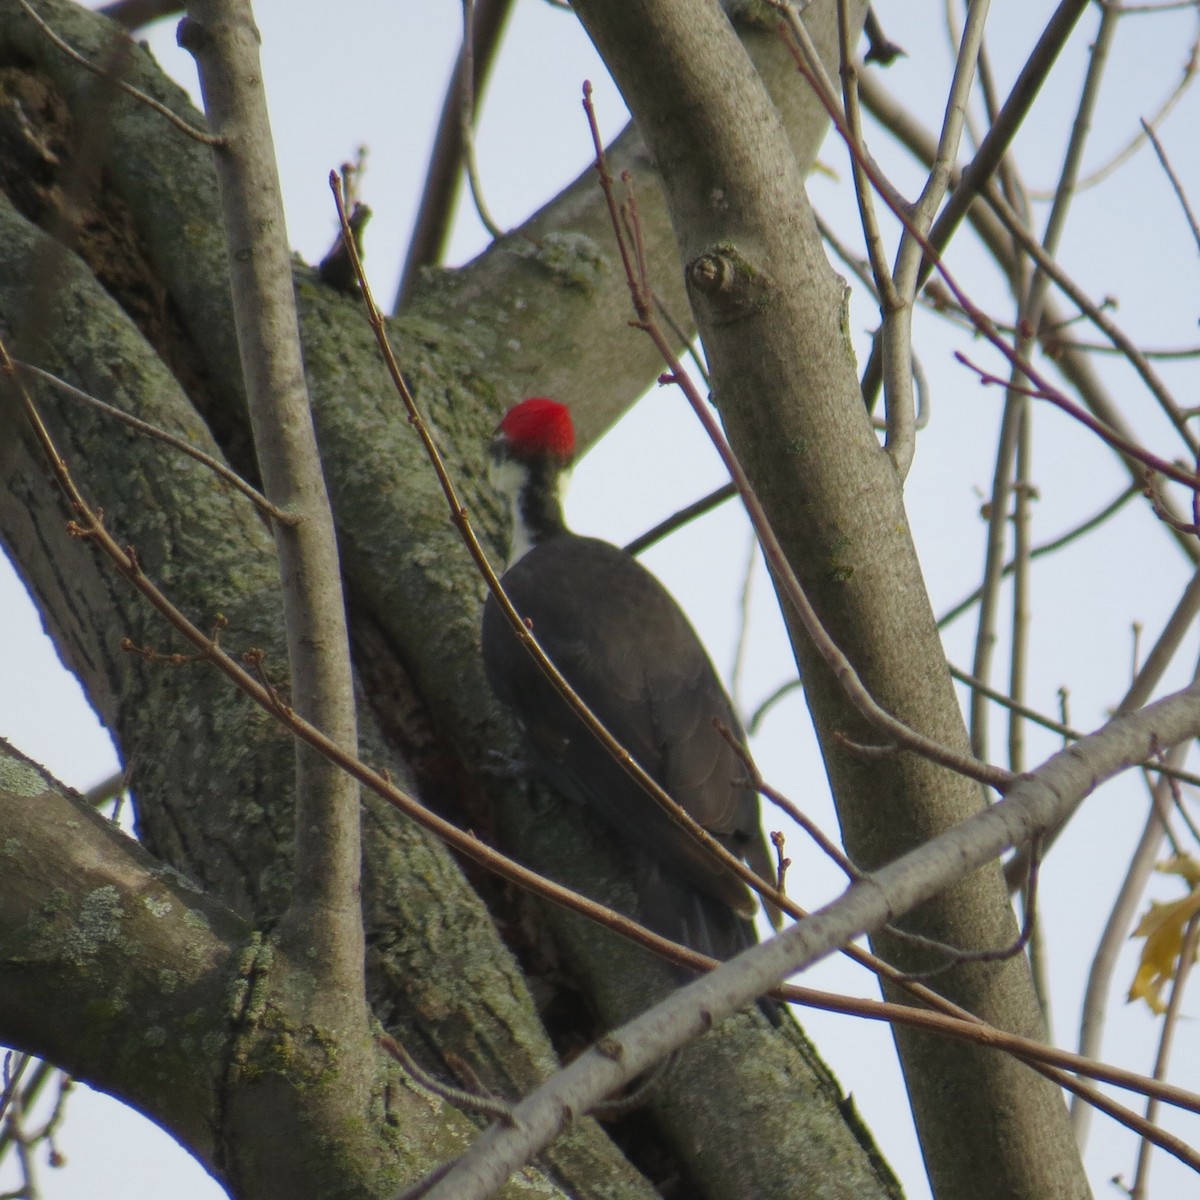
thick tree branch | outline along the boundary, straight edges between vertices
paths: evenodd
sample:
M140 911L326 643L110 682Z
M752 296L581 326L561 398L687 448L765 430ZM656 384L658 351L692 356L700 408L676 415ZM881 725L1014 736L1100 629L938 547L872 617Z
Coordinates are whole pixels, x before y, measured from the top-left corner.
M0 741L0 822L8 848L2 888L4 919L0 932L0 1022L7 1043L24 1047L151 1113L203 1161L215 1163L220 1132L213 1120L225 1084L223 1062L234 1025L227 992L253 934L245 922L160 863L78 799L73 799L8 745ZM198 1022L186 1041L175 1014L185 1008Z
M266 715L249 706L212 671L186 659L177 667L121 652L123 638L140 647L180 648L154 613L79 541L68 536L62 499L41 462L23 446L19 428L5 426L4 440L16 452L8 489L0 495L0 533L35 593L61 653L76 669L130 764L140 831L157 852L246 916L274 917L283 906L289 874L291 746ZM407 1038L427 1068L444 1074L459 1059L499 1094L519 1094L553 1069L555 1058L522 977L483 906L443 848L373 802L366 869L371 997L381 1015ZM222 643L233 651L261 649L268 675L282 684L283 644L276 569L270 540L249 502L220 485L206 467L127 431L94 410L62 405L49 390L38 401L88 493L103 502L108 522L138 549L139 561L203 625L223 614ZM58 374L217 455L193 406L120 309L75 257L66 255L55 280L54 328L43 329L39 351ZM646 1185L590 1121L552 1153L553 1169L575 1195L590 1195L598 1179L629 1197L645 1197ZM6 204L0 204L0 324L11 327L22 319L28 297L28 269L41 237ZM409 1143L433 1139L410 1160L417 1174L451 1152L436 1140L441 1120L423 1097L420 1111L432 1127L408 1126ZM406 768L369 721L364 731L366 754L402 779ZM352 1152L339 1162L357 1171L373 1162L374 1150ZM285 1186L283 1164L268 1155L255 1158ZM275 1142L280 1156L298 1139L293 1126ZM355 1084L335 1097L353 1105L363 1089ZM326 1035L309 1021L300 1030L320 1044ZM372 1124L358 1124L366 1137L379 1137Z
M614 7L582 0L575 7L613 72L659 164L712 373L715 397L733 444L818 614L878 702L901 720L948 745L963 746L964 730L907 527L895 473L880 450L866 417L842 320L840 290L825 261L795 159L759 82L716 8L664 0ZM900 1033L899 1042L930 1171L938 1188L974 1195L1086 1194L1086 1185L1057 1090L1000 1059L943 1047ZM800 664L837 800L848 850L870 870L979 810L977 788L907 754L868 759L857 756L844 739L871 742L870 732L841 696L836 682L803 636L795 637ZM915 932L956 945L1007 945L1016 932L1000 872L992 867L925 903L904 924ZM938 980L946 995L992 1022L1031 1033L1041 1024L1037 1003L1024 962L959 967ZM983 1149L946 1135L963 1124L1006 1128L1006 1136ZM880 934L875 941L883 957L914 967L924 965L912 950Z
M366 730L368 758L403 773L395 745L412 754L426 798L466 807L472 822L492 823L463 767L505 744L477 664L478 581L446 520L440 496L396 404L356 303L321 287L303 271L297 276L306 363L359 626L355 629L394 749ZM285 903L290 834L291 747L264 720L201 666L172 667L119 655L116 644L163 645L157 621L84 548L64 537L62 504L36 463L22 458L8 506L0 504L6 542L24 564L50 625L132 760L139 822L150 847L189 869L242 911L274 917ZM155 309L142 324L177 376L171 377L80 263L69 258L58 286L59 318L42 364L89 391L218 453L206 433L206 420L243 473L254 475L237 403L240 387L222 244L211 233L218 208L209 160L151 113L121 101L108 156L108 194L141 234L125 257L155 281L145 292L171 299L166 320ZM445 1072L460 1061L500 1095L525 1093L554 1065L523 981L482 905L445 854L409 826L371 803L366 879L371 1000L426 1069ZM284 656L271 547L249 505L226 495L202 467L125 433L115 439L105 418L73 409L66 420L52 395L38 398L90 494L138 551L144 567L201 626L224 614L223 645L264 650L267 675L279 684ZM715 1195L790 1196L793 1164L832 1145L858 1195L886 1194L883 1176L840 1111L841 1091L797 1032L781 1038L749 1018L727 1023L655 1092L662 1129ZM477 526L496 528L501 514L479 481L479 463L504 392L479 371L479 345L415 317L393 326L406 374L463 486ZM531 865L604 897L620 896L621 858L577 812L493 779L498 825ZM677 981L636 947L612 948L613 936L554 912L546 922L563 935L571 975L592 990L608 1021ZM646 1186L588 1121L552 1151L554 1174L580 1196L616 1187L640 1195ZM21 313L32 232L5 209L0 252L0 310ZM33 57L48 47L0 4L0 31ZM781 1069L796 1083L788 1102L761 1109L765 1077ZM141 89L180 101L134 50L134 71ZM71 40L89 49L88 16L47 0L57 19L82 23ZM85 106L73 75L51 54L43 68ZM540 308L554 311L560 285L540 279ZM500 899L502 920L524 922L523 907ZM779 1155L755 1153L758 1137L769 1138ZM582 309L564 321L583 329ZM612 283L624 305L624 279Z
M368 1086L388 1109L390 1122L377 1131L323 1120L313 1100L330 1068L330 1044L306 1035L311 964L294 960L183 876L158 861L78 798L69 797L34 765L0 741L0 826L5 832L5 869L0 886L0 1024L6 1041L60 1064L73 1075L138 1107L179 1139L220 1182L243 1200L344 1192L383 1198L469 1143L470 1122L444 1104L431 1114L431 1096L398 1072L382 1048L371 1049ZM265 1120L245 1121L246 1094L267 1093L272 1101ZM513 1195L544 1195L546 1181L533 1176L516 1184ZM257 1176L237 1169L246 1159L258 1162Z

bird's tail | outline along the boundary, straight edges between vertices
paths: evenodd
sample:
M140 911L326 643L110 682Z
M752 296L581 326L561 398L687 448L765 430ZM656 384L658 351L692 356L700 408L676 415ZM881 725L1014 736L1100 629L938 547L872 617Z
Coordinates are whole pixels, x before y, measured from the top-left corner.
M696 889L691 883L663 873L656 863L648 859L638 864L638 898L641 921L649 928L663 936L717 960L726 961L759 941L752 921L737 914L724 902ZM780 1024L780 1004L768 997L760 997L759 1007L773 1024Z

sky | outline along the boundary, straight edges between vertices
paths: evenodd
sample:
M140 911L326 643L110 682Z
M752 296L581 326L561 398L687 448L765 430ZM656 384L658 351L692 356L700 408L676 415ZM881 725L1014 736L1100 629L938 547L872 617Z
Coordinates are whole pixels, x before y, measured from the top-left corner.
M381 301L394 291L460 29L458 5L354 0L338 7L271 0L256 5L292 246L309 262L321 258L335 232L326 175L364 144L370 149L363 196L375 212L368 234L368 268ZM1032 630L1030 703L1054 714L1060 687L1069 689L1072 723L1089 729L1102 723L1128 683L1134 622L1154 638L1188 576L1181 557L1134 505L1098 540L1038 564L1034 589L1040 615ZM579 104L581 81L591 78L605 135L624 125L624 106L572 16L539 0L520 0L485 103L477 142L481 173L490 206L502 226L515 225L587 164L590 147ZM980 504L990 486L994 437L1002 400L952 359L956 348L995 366L971 336L919 312L918 343L932 392L932 420L921 436L906 496L935 611L943 611L976 586L982 555ZM1164 176L1144 150L1102 186L1081 192L1061 258L1093 297L1114 296L1117 318L1134 336L1154 346L1197 344L1197 255ZM656 389L578 465L569 499L568 516L579 531L623 542L721 482L718 464L678 394ZM1041 905L1052 972L1054 1032L1072 1047L1082 990L1103 919L1145 814L1145 788L1132 776L1100 790L1066 832L1043 872ZM44 635L19 583L0 561L0 734L81 790L110 774L117 764L111 744ZM67 1165L39 1170L46 1200L158 1197L166 1189L183 1200L220 1196L220 1189L162 1132L118 1103L78 1087L59 1143ZM750 541L743 517L728 505L650 552L645 561L684 603L723 674L733 666ZM928 1193L887 1030L834 1014L800 1014L915 1200ZM1118 36L1111 77L1096 114L1088 165L1106 162L1173 86L1194 33L1194 17L1127 19ZM1046 540L1101 506L1126 484L1111 455L1061 413L1040 405L1036 411L1034 540ZM889 2L876 6L890 35L910 50L884 80L930 123L938 122L950 62L940 4ZM762 772L832 833L836 822L802 698L797 692L772 711L753 747ZM1016 146L1029 188L1053 186L1091 35L1080 32ZM747 712L795 672L764 572L751 572L748 630L736 697ZM814 203L848 241L856 238L844 151L828 141L809 189ZM1145 1008L1116 1003L1106 1039L1105 1054L1133 1069L1148 1069L1159 1026ZM1103 1118L1096 1119L1086 1161L1097 1195L1114 1194L1107 1180L1132 1174L1133 1138ZM1200 169L1193 146L1200 113L1190 92L1162 129L1164 140L1193 199L1200 194ZM810 909L838 894L841 875L790 834L796 897ZM990 48L1002 94L1038 31L1037 19L997 20ZM1152 444L1175 453L1144 391L1119 364L1101 364L1126 411ZM978 302L1005 314L1004 292L965 239L953 250ZM812 986L874 997L875 985L862 972L833 959L804 978ZM148 38L165 69L190 87L195 74L167 22ZM1159 1155L1153 1172L1154 1197L1195 1194L1192 1174ZM485 247L488 235L465 208L452 243L450 261L463 262ZM1180 1027L1173 1077L1187 1086L1200 1038L1190 1018ZM951 661L969 667L974 623L966 618L945 634ZM920 186L916 173L879 138L872 148L910 195ZM879 314L857 296L850 318L861 360ZM1186 404L1194 393L1194 366L1162 365ZM1050 735L1031 734L1028 755L1034 764L1060 747ZM1136 959L1130 946L1118 966L1116 989L1126 989ZM1198 651L1193 636L1170 686L1182 684ZM1200 1120L1174 1119L1173 1129L1200 1143ZM1003 757L1004 724L992 724L993 755ZM1161 900L1179 894L1165 879L1152 885ZM10 1182L12 1169L0 1167L0 1191Z

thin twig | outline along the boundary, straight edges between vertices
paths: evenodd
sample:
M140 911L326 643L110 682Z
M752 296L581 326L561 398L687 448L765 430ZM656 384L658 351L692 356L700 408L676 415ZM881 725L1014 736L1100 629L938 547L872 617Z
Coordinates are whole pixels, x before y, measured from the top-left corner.
M866 152L862 129L855 59L849 31L850 20L846 0L838 0L837 11L839 46L839 68L842 80L842 97L847 127L860 153L850 156L855 195L872 275L874 293L879 297L885 320L904 303L896 287L886 256L883 239L874 204L874 195L860 161ZM788 13L794 16L794 11L789 4Z
M1026 696L1026 676L1028 663L1031 617L1031 504L1036 492L1030 475L1032 454L1032 412L1026 403L1019 413L1013 496L1013 560L1016 564L1013 577L1009 679L1009 693L1017 707L1024 704ZM1009 709L1009 734L1008 741L1009 769L1018 774L1025 770L1024 717L1016 706Z
M848 857L833 839L826 835L819 825L782 793L758 777L755 781L756 790L797 824L828 858L836 864L847 876L849 880L856 881L866 878L866 874Z
M737 488L731 483L726 483L660 522L625 546L626 553L636 556L648 548L691 521L703 515L737 495Z
M1034 560L1057 551L1103 524L1133 498L1141 494L1141 485L1131 484L1115 498L1093 515L1056 537L1031 549L1029 557ZM978 588L942 614L937 621L938 628L943 629L970 609L980 598L982 589ZM1005 577L1012 574L1017 564L1011 560L1002 567L1001 576ZM963 682L975 682L973 678Z
M1086 1057L1058 1047L993 1028L959 1009L955 1015L939 995L915 983L907 988L918 998L931 997L936 1009L828 993L788 984L782 991L791 1002L804 1006L941 1033L1005 1051L1029 1063L1073 1072L1144 1095L1153 1095L1183 1110L1200 1113L1200 1095L1142 1074ZM893 971L889 981L904 986L898 971Z
M971 675L986 682L990 677L992 660L997 640L1001 574L1005 550L1020 411L1019 398L1011 393L1006 396L988 501L984 564ZM976 692L971 695L969 725L972 747L977 757L988 753L989 732L987 707L982 696Z
M1028 626L1026 598L1029 587L1029 559L1028 512L1033 482L1028 477L1032 432L1028 390L1022 385L1027 374L1024 368L1032 338L1041 325L1049 277L1041 268L1036 269L1019 299L1016 324L1018 329L1006 392L1005 422L1012 416L1014 484L1014 559L1017 565L1015 577L1011 694L1019 703L1023 698L1023 676ZM1064 232L1084 150L1117 22L1111 11L1105 10L1091 52L1053 204L1040 245L1045 259L1053 261ZM989 536L985 578L999 587L1003 551L1002 538ZM1010 768L1016 772L1022 771L1022 726L1019 714L1010 714ZM1007 516L1007 488L997 473L993 505L1003 510L991 512L990 535L998 530L998 522ZM983 618L986 605L981 607L981 638L995 639L994 628L984 632ZM1031 850L1025 862L1027 877L1035 870ZM987 672L977 660L974 675L986 680ZM972 701L981 707L982 699L976 695ZM972 710L982 716L982 708Z
M1145 769L1148 779L1157 768L1170 782L1174 810L1186 828L1194 844L1200 845L1200 826L1193 818L1184 801L1180 784L1186 782L1198 787L1200 782L1194 778L1183 778L1183 773L1147 766ZM1175 854L1180 853L1177 848Z
M1058 288L1096 327L1102 331L1126 358L1156 400L1192 457L1196 455L1199 443L1188 427L1186 413L1177 402L1168 387L1133 341L1099 305L1094 304L1084 289L1064 271L1054 258L1046 254L1038 240L1031 235L1012 208L994 188L984 188L982 198L1017 244L1054 283ZM974 326L974 318L967 314ZM1032 379L1029 370L1025 374Z
M1176 194L1195 242L1200 248L1200 226L1189 202L1181 182L1172 167L1160 140L1151 125L1143 119L1141 123Z
M1170 348L1141 348L1140 352L1147 361L1171 361L1192 360L1200 357L1200 345ZM1095 342L1073 339L1055 338L1052 345L1060 348L1105 355L1123 355L1123 351L1118 347L1108 343ZM1187 415L1194 415L1194 411L1185 410Z
M1130 1128L1153 1137L1158 1130L1143 1118L1120 1106L1111 1107L1107 1097L1076 1079L1075 1073L1144 1095L1153 1095L1186 1111L1200 1112L1200 1095L1189 1092L1181 1093L1172 1085L1052 1046L1026 1040L1006 1032L990 1030L977 1036L971 1022L948 1018L939 1013L862 998L850 999L840 995L789 987L792 1001L809 1007L941 1033L991 1047L1013 1055L1073 1092L1087 1105L1093 1105ZM1181 1140L1171 1138L1181 1160L1200 1170L1200 1154Z
M1076 186L1082 163L1085 146L1093 124L1094 115L1118 23L1118 16L1106 5L1102 10L1099 27L1091 45L1087 70L1072 124L1072 128L1046 228L1041 240L1041 249L1046 260L1054 262L1067 224L1067 217L1077 190ZM1040 327L1049 276L1040 266L1035 271L1019 315L1019 324L1032 331Z
M1152 875L1166 828L1169 808L1166 796L1168 785L1161 777L1151 791L1151 802L1144 827L1130 858L1128 867L1106 921L1089 969L1081 1011L1078 1047L1080 1055L1095 1056L1100 1052L1113 979L1118 959L1133 928L1137 911L1147 884ZM1089 1106L1071 1101L1070 1114L1077 1143L1082 1147L1086 1146L1092 1115ZM1186 756L1186 747L1176 747L1167 754L1168 764L1174 766Z
M870 261L853 252L839 237L819 213L813 212L819 234L823 240L840 260L851 272L873 299L878 303L879 297L878 290L873 276Z
M1001 443L993 485L974 675L984 680L996 636L995 623L1001 579L1009 495L1013 495L1014 561L1013 617L1010 653L1010 693L1018 705L1024 698L1024 677L1028 647L1030 570L1029 508L1033 485L1027 476L1031 454L1032 416L1028 397L1021 386L1025 377L1018 363L1027 357L1033 333L1040 327L1046 287L1046 274L1037 270L1019 291L1014 347L1019 360L1012 363L1006 391ZM1042 243L1048 257L1052 258L1061 237L1095 94L1112 27L1111 22L1107 31L1103 28L1094 48L1052 210ZM1020 712L1009 710L1009 766L1015 773L1023 770L1024 725ZM980 692L972 693L972 734L977 753L986 747L986 707ZM1031 848L1023 863L1022 892L1036 876L1036 860ZM1048 996L1044 978L1035 970L1034 979L1049 1028ZM1005 178L1014 196L1024 198L1011 172ZM1027 214L1029 205L1022 203L1017 211ZM1026 903L1026 921L1031 920L1031 907ZM1007 471L1015 471L1011 484Z
M716 729L742 764L752 787L804 830L828 858L838 865L851 881L859 881L867 878L867 873L860 870L832 839L827 836L797 805L781 792L766 782L748 750L727 726L719 722L715 722Z
M948 668L952 678L970 688L979 691L993 702L1020 712L1023 717L1062 737L1065 742L1076 741L1088 735L1063 719L1056 720L1028 705L1019 705L1009 696L949 662ZM747 731L752 735L758 732L764 719L773 707L789 694L802 688L800 679L790 679L775 689L755 708L746 724ZM1196 787L1200 787L1200 774L1166 767L1156 759L1137 764L1148 770Z
M461 85L459 108L460 130L463 163L478 218L493 239L500 239L507 233L494 219L484 197L475 150L474 132L476 116L475 108L474 65L474 0L462 0L463 27Z
M1028 705L1020 704L1011 697L979 680L951 663L949 669L952 678L970 688L978 691L994 702L1053 733L1060 735L1066 742L1079 740L1088 735L1064 720L1056 720ZM1200 774L1168 767L1156 757L1137 764L1153 774L1200 788ZM1065 695L1065 689L1060 689L1060 696ZM793 681L793 686L799 686L799 681Z
M423 1069L399 1041L388 1034L382 1033L375 1037L379 1045L424 1089L467 1111L475 1112L502 1121L511 1120L511 1105L501 1100L447 1084Z
M903 972L901 978L911 981L935 977L963 963L995 962L1008 960L1023 952L1032 938L1036 924L1036 902L1040 863L1041 836L1035 836L1030 846L1028 871L1024 885L1026 901L1022 924L1017 937L1008 946L993 950L972 950L949 946L943 942L903 930L893 926L888 927L893 935L910 944L924 949L938 952L946 956L946 961L927 970Z
M1140 123L1144 131L1132 134L1127 143L1107 160L1079 179L1076 185L1077 194L1089 190L1109 177L1133 157L1147 140L1146 133L1163 123L1195 81L1200 60L1197 53L1197 44L1194 39L1188 48L1180 78L1171 91L1155 110L1148 121L1143 118ZM1195 9L1197 0L1180 0L1179 4L1165 3L1158 5L1124 5L1106 0L1105 8L1120 16L1149 12L1165 12L1183 8ZM1051 199L1051 194L1034 189L1030 197L1038 202Z
M768 0L769 6L778 12L794 43L796 53L803 59L806 76L823 104L828 110L837 111L844 121L844 115L839 108L839 97L822 59L801 16L798 5L788 0Z
M707 367L699 350L694 333L690 334L676 318L665 301L659 294L655 293L653 299L656 307L665 323L678 340L679 344L685 348L694 368L706 387L710 386L710 379Z
M912 313L918 290L924 240L947 192L957 156L985 26L989 0L970 0L947 99L937 151L921 194L909 210L897 254L894 275L896 306L889 312L885 299L882 351L885 401L888 415L888 443L902 478L911 462L915 433L915 404L911 364ZM857 145L857 130L851 125L847 131L852 149Z
M3 1072L4 1088L0 1095L0 1121L4 1118L18 1091L23 1074L35 1060L32 1055L23 1052L8 1050L4 1056L4 1068Z
M744 569L738 605L738 620L736 638L729 677L731 697L734 701L735 711L740 711L741 706L742 684L746 667L749 641L753 583L758 560L758 548L756 539L751 535L748 541L748 550Z
M171 446L199 462L252 501L259 509L273 520L288 525L294 525L299 521L298 517L279 508L227 466L182 438L138 418L70 384L42 368L17 360L13 360L18 371L41 380L65 395L88 404L116 420L147 436Z
M1197 616L1200 612L1200 569L1196 569L1145 661L1116 709L1117 713L1131 713L1147 703L1170 665L1184 640L1194 629ZM1022 862L1024 851L1020 849L1005 867L1009 879L1022 877L1024 870ZM1054 843L1061 830L1054 830L1047 836L1046 851Z
M979 367L963 352L955 351L954 358L977 375L980 383L985 386L1001 386L1029 397L1046 400L1087 428L1124 456L1135 460L1152 470L1194 491L1200 488L1200 479L1194 469L1186 469L1138 445L1101 421L1037 375L1032 385L1017 385ZM1028 363L1019 363L1020 368L1024 374L1030 374Z

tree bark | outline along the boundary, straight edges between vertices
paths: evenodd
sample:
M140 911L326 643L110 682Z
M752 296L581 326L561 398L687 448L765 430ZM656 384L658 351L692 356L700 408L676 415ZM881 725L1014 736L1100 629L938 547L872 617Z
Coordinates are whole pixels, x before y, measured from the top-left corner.
M903 509L901 486L867 419L844 321L841 287L824 256L797 163L773 105L717 6L658 0L616 6L582 0L575 7L613 73L659 165L697 324L711 365L714 400L787 555L826 628L885 710L947 746L966 751L966 737ZM1058 1089L1011 1060L901 1031L896 1034L930 1177L938 1197L1084 1196L1090 1194ZM865 871L880 866L980 809L980 787L908 752L863 756L848 744L878 741L802 630L793 626L794 646L834 792L847 850ZM1018 935L999 865L929 902L903 923L905 928L958 948L1001 948ZM1019 956L999 963L960 965L935 980L943 994L988 1021L1024 1035L1043 1036L1040 1012L1026 962ZM882 933L873 939L877 953L905 969L929 968L932 958ZM712 290L704 280L721 273L734 281L725 291ZM961 1137L964 1128L997 1130L988 1140Z
M21 103L8 124L7 202L0 209L0 323L36 363L254 475L210 151L63 59L12 0L0 0L0 45L7 48L6 84ZM620 888L621 864L582 815L493 775L490 751L513 743L485 688L476 648L481 587L381 366L358 305L297 268L296 287L308 379L349 593L364 712L362 753L468 824L521 847L522 856L568 882L585 881L609 861L594 890ZM291 895L293 759L290 744L270 719L198 661L169 666L154 655L186 650L88 545L70 537L60 496L5 406L0 412L11 451L11 487L0 502L0 538L18 563L65 661L76 671L130 766L140 836L148 851L195 882L232 927L265 946ZM572 1035L590 1037L666 982L662 972L607 936L551 915L561 950L523 932L544 914L481 878L467 879L445 850L375 800L365 802L364 886L369 994L377 1014L429 1071L513 1098L553 1071L557 1059L520 969L498 934L493 908L535 977L569 972L596 995L601 1024L569 1004ZM610 251L567 258L590 265L586 287L562 262L561 246L578 246L577 222L598 228L603 202L577 188L538 216L536 250L508 239L455 278L431 282L391 331L406 372L483 533L495 544L502 514L482 483L482 454L498 411L532 385L543 356L518 351L555 317L555 378L576 380L570 399L604 395L587 420L593 436L659 369L649 350L631 347L623 319L598 327L596 315L626 296ZM461 1147L468 1121L372 1055L356 1085L369 1110L346 1113L344 1127L309 1128L304 1089L321 1085L322 1030L294 1024L312 980L298 960L255 953L251 1052L226 1048L225 1083L194 1086L186 1119L146 1104L240 1197L305 1193L319 1177L322 1194L388 1194ZM655 1143L706 1196L792 1196L799 1176L813 1197L894 1195L894 1184L858 1128L841 1114L841 1092L796 1028L778 1035L748 1013L713 1031L657 1090ZM288 682L273 549L259 516L200 465L40 387L37 400L85 491L178 607L233 651L262 650L267 677L286 695ZM574 1196L649 1196L652 1189L591 1120L578 1121L545 1156L545 1174ZM101 94L106 118L94 190L70 192L53 167L69 161ZM110 26L60 0L40 9L68 41L97 62L109 55ZM122 1097L139 1098L128 1056L79 1062L81 1076ZM140 50L126 47L129 79L203 125ZM59 1043L28 1031L0 1007L0 1034L54 1058ZM121 960L110 956L99 976L102 991L121 991ZM118 1014L126 1040L144 1032L137 1009ZM163 1019L179 1041L187 1014L163 1003ZM241 979L237 947L224 946L220 969ZM626 364L598 384L594 355ZM520 306L509 304L514 259L522 259ZM57 219L61 211L81 212L74 237ZM764 1082L783 1080L785 1092L764 1099ZM493 361L485 352L499 343L517 348ZM284 1050L298 1046L295 1072Z

